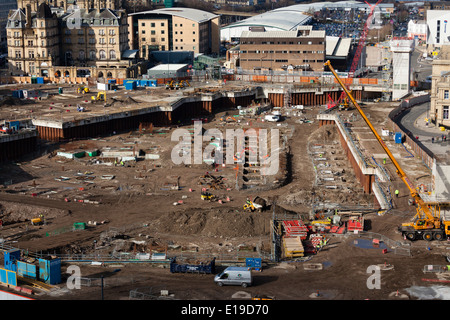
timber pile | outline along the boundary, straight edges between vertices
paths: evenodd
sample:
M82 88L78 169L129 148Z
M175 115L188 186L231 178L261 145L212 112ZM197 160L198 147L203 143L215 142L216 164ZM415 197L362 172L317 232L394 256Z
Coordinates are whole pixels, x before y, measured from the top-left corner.
M286 257L292 258L299 257L303 257L304 255L304 248L301 240L300 237L283 237L283 241L284 253Z
M200 180L198 184L204 187L214 190L226 189L228 187L227 186L224 182L224 178L221 176L216 177L208 173L199 178L199 180Z

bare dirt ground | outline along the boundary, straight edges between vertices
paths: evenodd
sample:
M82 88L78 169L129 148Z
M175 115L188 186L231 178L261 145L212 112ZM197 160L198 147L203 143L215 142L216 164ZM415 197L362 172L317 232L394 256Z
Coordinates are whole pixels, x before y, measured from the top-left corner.
M64 150L121 147L149 150L160 155L159 160L145 160L128 167L101 164L87 157L76 160L67 160L50 152L40 157L3 165L0 172L0 180L12 182L0 191L0 209L4 225L0 232L3 238L11 245L31 251L64 254L96 253L100 255L107 255L113 252L149 252L150 248L175 248L194 249L198 253L233 254L243 248L255 248L268 255L271 250L270 222L273 210L256 213L244 212L242 208L247 196L258 196L272 203L276 201L276 212L282 214L308 216L314 203L337 203L344 207L363 207L375 209L372 195L364 194L348 161L340 157L332 163L345 171L345 189L327 190L315 184L316 174L308 149L312 144L333 145L339 157L341 150L336 129L329 126L319 128L315 116L320 108L304 110L301 116L313 122L298 123L299 116L289 116L282 124L287 137L290 155L285 168L276 179L285 182L282 186L271 189L266 187L278 185L273 180L252 190L236 190L234 166L217 167L217 171L208 165L174 165L170 160L170 151L176 143L170 140L170 131L156 130L151 134L123 133L113 136L73 142L60 146ZM298 300L413 299L404 290L412 286L428 285L422 278L436 278L436 275L423 275L424 265L444 265L445 243L426 243L420 240L412 245L412 256L397 255L392 252L385 253L379 248L362 248L357 241L363 241L356 235L331 235L329 245L306 262L267 263L261 272L254 273L254 285L244 289L233 287L216 287L213 282L213 275L173 274L166 268L144 263L120 263L98 266L80 263L82 276L97 279L103 274L105 281L104 298L108 300L129 300L130 290L168 289L174 299L189 300L229 300L239 290L252 296L258 294L273 296L278 300ZM382 216L373 213L366 215L366 225L369 231L381 234L395 241L403 240L396 230L401 223L409 220L414 214L414 208L407 205L408 196L403 194L399 199L395 199L395 209ZM48 293L37 291L33 298L41 300L100 300L100 289L98 285L77 290L68 290L64 282ZM207 173L222 177L223 187L211 191L224 202L206 202L200 199L200 178ZM381 289L369 289L367 283L370 273L368 269L371 265L394 266L388 270L381 269ZM371 109L371 119L376 126L382 127L391 107ZM62 232L75 222L88 222L88 229L76 232ZM240 127L237 123L221 124L217 115L216 120L204 126L226 128ZM31 226L29 220L44 213L46 224L42 226ZM305 263L317 263L323 265L320 270L305 270ZM269 124L253 119L249 126L270 128ZM416 163L412 175L423 176L424 168ZM115 242L105 238L113 231L117 232ZM180 190L167 190L173 183L179 183ZM99 178L106 175L114 175L114 179L108 180ZM64 280L67 276L64 263L62 272ZM394 179L393 185L402 185Z

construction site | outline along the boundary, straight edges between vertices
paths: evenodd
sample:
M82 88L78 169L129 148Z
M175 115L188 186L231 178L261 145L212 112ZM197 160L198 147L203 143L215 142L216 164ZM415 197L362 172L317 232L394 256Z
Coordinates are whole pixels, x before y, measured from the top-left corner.
M237 81L190 82L178 88L164 85L129 84L125 79L121 85L113 84L105 90L74 84L25 84L3 86L0 118L5 119L1 138L2 162L0 177L1 232L4 267L0 279L4 289L39 300L72 299L99 299L99 286L105 287L104 299L247 300L262 295L282 300L301 299L416 299L414 288L448 281L446 266L447 242L407 238L399 227L415 218L418 195L410 191L397 173L400 165L415 189L424 194L431 191L434 179L426 158L413 154L413 147L397 141L398 126L388 115L403 108L400 102L367 102L359 106L364 112L364 117L350 100L344 108L330 107L329 100L338 101L343 91L336 83L327 87L308 84L265 84ZM227 266L248 266L250 260L259 262L252 286L244 289L215 286L212 274ZM261 141L245 138L239 150L226 133L240 131L278 137L268 143L267 154L254 155L262 148ZM381 271L381 289L368 288L369 266L378 266ZM71 290L68 285L73 265L80 268L81 287ZM266 172L268 165L263 159L277 152L277 169L272 175ZM363 118L368 118L394 157L390 158ZM358 100L372 93L354 89L351 94ZM199 163L194 160L199 140L201 153ZM234 161L218 161L230 151ZM212 260L214 268L204 269ZM183 271L175 272L175 262ZM173 160L178 157L184 159L180 164ZM422 101L420 95L409 99Z

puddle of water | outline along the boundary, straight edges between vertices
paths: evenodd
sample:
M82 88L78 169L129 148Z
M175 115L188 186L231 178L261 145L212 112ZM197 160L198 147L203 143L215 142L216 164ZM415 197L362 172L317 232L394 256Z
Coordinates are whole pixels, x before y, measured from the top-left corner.
M385 244L381 242L380 244L374 244L371 240L365 239L355 239L352 244L357 247L365 249L388 249L388 248Z

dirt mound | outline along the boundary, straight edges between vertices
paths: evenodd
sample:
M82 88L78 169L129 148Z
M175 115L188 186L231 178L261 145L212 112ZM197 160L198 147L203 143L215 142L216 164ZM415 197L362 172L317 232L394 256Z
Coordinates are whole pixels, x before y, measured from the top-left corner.
M21 99L15 97L9 96L7 96L0 100L0 107L15 106L23 105L24 104Z
M68 214L67 210L62 210L53 208L34 206L2 201L0 204L0 215L2 219L5 223L21 222L31 220L29 219L35 218L42 214L46 219L60 217Z
M255 236L266 235L269 231L269 216L265 213L252 214L230 210L205 211L203 210L191 210L183 212L172 212L160 218L154 225L159 232L167 233L171 233L179 235L194 235L227 237L250 236Z
M339 140L338 139L338 135L337 128L335 125L324 125L312 132L308 139L308 142L315 142L319 143L321 142L326 143Z

